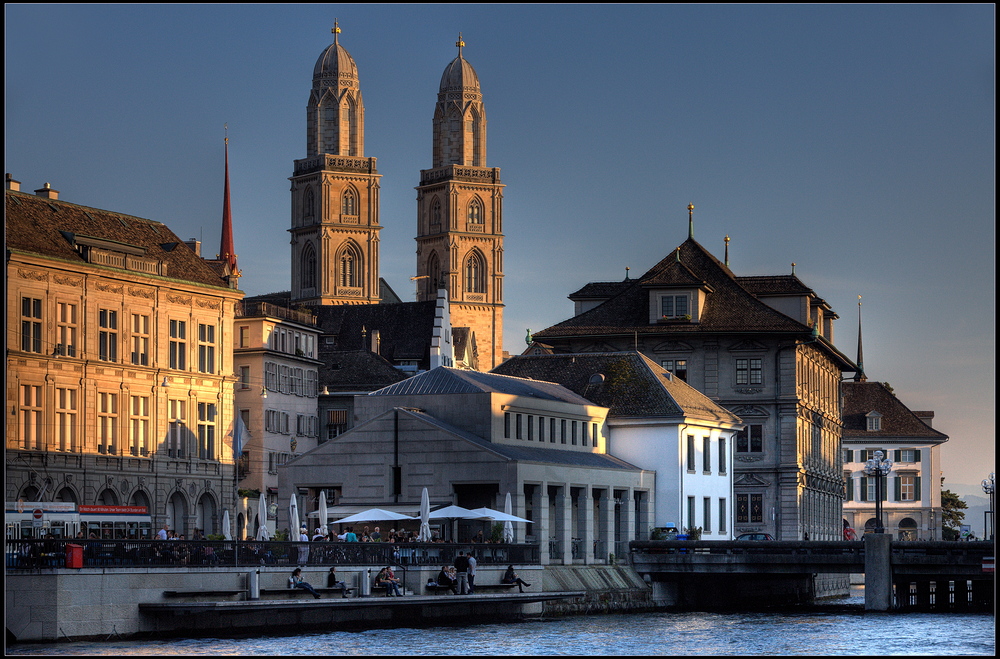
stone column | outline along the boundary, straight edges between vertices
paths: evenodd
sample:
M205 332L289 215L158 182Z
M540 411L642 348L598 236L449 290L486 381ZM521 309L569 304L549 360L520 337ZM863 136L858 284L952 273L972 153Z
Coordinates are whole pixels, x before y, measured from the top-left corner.
M561 542L561 547L562 561L564 565L572 565L572 498L569 485L564 483L560 488L560 494L557 498L557 507L559 511L560 522L557 531L557 537Z
M548 482L542 482L537 487L537 509L536 522L534 530L540 549L540 563L543 565L549 565L551 558L549 551L549 539L552 535L552 521L549 517L549 507Z
M891 535L870 533L864 535L865 569L865 611L889 611L892 606L892 592Z
M589 486L583 489L582 498L582 514L583 518L580 528L581 535L584 546L584 560L585 564L591 564L595 563L594 546L595 535L594 530L594 502L591 488Z

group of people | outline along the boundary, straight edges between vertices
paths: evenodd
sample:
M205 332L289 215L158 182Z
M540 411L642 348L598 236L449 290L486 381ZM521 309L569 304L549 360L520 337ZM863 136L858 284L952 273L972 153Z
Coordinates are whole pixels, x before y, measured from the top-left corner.
M475 581L477 562L471 552L467 554L463 551L459 551L458 555L455 559L453 565L446 565L442 567L437 576L436 580L429 580L428 585L448 587L453 594L471 594L475 592ZM524 582L517 574L510 564L501 579L502 584L518 585L519 592L524 592L523 587L531 587L531 583Z

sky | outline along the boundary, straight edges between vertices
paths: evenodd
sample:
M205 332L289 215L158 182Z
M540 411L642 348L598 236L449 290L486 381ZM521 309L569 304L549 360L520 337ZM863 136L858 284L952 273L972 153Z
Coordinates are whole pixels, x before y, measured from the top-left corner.
M992 5L338 4L93 5L7 4L5 8L5 169L28 193L48 182L66 201L162 221L183 238L199 238L210 257L218 251L222 210L224 139L228 125L232 210L242 289L249 295L290 289L289 190L293 162L305 154L305 110L315 60L332 41L331 28L339 20L340 41L357 63L365 108L365 155L377 158L381 182L381 274L403 300L414 300L416 195L420 169L430 169L432 116L441 74L455 55L459 32L481 83L488 120L487 165L500 168L504 184L505 346L513 355L524 350L524 335L567 319L574 310L566 296L591 281L614 281L643 273L687 238L687 204L694 203L694 237L720 259L729 234L731 269L746 276L794 273L839 313L834 344L848 356L856 356L858 295L863 295L864 367L870 380L887 381L910 410L935 410L934 427L951 436L942 453L946 488L973 494L994 466L995 262L995 11Z

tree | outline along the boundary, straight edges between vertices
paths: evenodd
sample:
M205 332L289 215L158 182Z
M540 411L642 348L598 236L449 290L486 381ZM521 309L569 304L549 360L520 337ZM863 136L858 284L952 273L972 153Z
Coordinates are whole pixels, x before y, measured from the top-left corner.
M960 499L958 495L947 489L942 489L941 493L942 515L942 538L945 540L960 540L960 528L965 519L965 514L964 510L968 507L966 503ZM941 479L943 486L944 478Z

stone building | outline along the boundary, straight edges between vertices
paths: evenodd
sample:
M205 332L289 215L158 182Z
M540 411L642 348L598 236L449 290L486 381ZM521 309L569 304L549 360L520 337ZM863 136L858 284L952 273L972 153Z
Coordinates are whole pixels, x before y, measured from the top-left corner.
M758 531L770 533L779 539L838 539L842 532L841 508L843 492L839 388L842 372L856 370L855 365L834 346L833 328L837 315L817 294L794 275L740 277L694 240L691 228L688 239L636 280L591 283L568 297L577 304L578 315L532 335L534 352L577 353L637 350L742 419L747 427L737 434L735 448L735 533Z
M206 261L162 223L121 213L64 202L48 184L33 194L20 193L20 185L8 177L6 204L8 348L6 390L7 403L5 488L7 501L48 501L147 507L156 525L165 521L180 532L220 532L222 511L235 505L233 454L227 440L233 421L233 312L243 294L235 288L237 273L223 253L216 262Z

